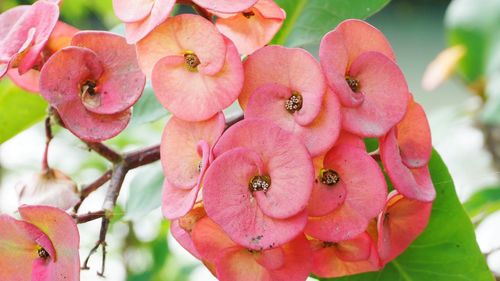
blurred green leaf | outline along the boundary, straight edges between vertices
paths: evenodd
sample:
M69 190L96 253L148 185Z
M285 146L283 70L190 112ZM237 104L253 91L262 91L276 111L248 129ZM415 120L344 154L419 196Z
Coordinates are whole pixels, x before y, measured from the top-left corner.
M37 94L32 94L20 89L7 79L3 79L0 83L0 144L11 138L17 134L43 119L46 113L47 104L43 98Z
M138 101L133 108L133 113L132 124L136 125L140 125L151 122L155 121L163 117L168 115L169 113L157 100L153 90L150 82L148 81L141 97Z
M339 23L344 20L350 18L355 18L364 19L374 14L388 4L390 0L299 0L295 1L285 0L276 0L277 4L286 11L287 17L280 31L273 40L272 43L292 47L302 47L314 51L317 47L322 37Z
M477 218L482 219L487 216L497 211L500 211L500 186L496 186L494 187L490 187L480 190L472 195L464 204L465 209L471 218Z
M459 64L459 71L463 78L469 83L475 82L484 77L488 64L492 52L499 52L499 50L494 48L494 44L499 40L500 36L500 6L500 1L496 0L484 0L480 1L474 0L454 0L450 4L446 12L445 19L445 25L447 29L449 43L451 46L460 44L465 46L467 50L466 54Z
M125 220L134 220L143 218L146 215L153 210L161 206L161 195L164 178L160 163L149 165L141 168L130 184L130 192L128 200L126 204L126 211Z
M373 280L384 281L404 280L409 281L443 281L458 280L493 281L494 279L477 244L473 226L458 199L454 187L451 177L445 165L439 155L434 151L429 165L433 182L437 192L437 196L434 202L430 221L426 229L409 247L405 252L393 261L387 264L382 271L362 274L328 280L359 281L369 281Z

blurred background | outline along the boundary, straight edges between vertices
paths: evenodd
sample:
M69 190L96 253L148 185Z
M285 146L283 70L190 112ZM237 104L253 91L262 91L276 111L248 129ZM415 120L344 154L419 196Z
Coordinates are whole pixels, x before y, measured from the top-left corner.
M491 134L493 130L477 117L483 100L480 95L464 82L464 77L454 76L432 91L423 90L421 81L428 65L441 51L449 46L444 24L446 10L451 1L444 0L392 0L382 11L367 19L385 34L394 47L399 64L417 101L423 105L430 120L434 146L444 159L453 177L457 192L462 202L468 201L476 192L486 189L498 189L498 170L493 156L495 148L487 145L486 135ZM163 220L159 208L162 178L159 162L133 171L128 175L115 212L115 219L108 237L109 254L107 259L106 280L213 280L211 276L198 261L191 257L168 235L168 222ZM29 180L32 174L39 171L44 147L45 137L42 122L0 145L0 213L14 213L17 208L16 190L21 182ZM90 183L108 169L108 164L95 154L88 151L83 143L64 130L57 131L48 156L52 167L62 170L80 184ZM112 10L111 0L66 0L62 8L62 20L82 29L110 30L119 23ZM145 120L134 120L122 134L107 143L123 152L158 143L167 117L162 108L155 107ZM500 273L500 253L495 252L500 246L500 212L496 212L500 206L498 202L488 210L488 216L476 217L473 209L468 209L476 226L477 240L491 267L495 272ZM97 239L100 225L100 220L91 223L80 225L83 260ZM85 201L80 211L96 211L100 209L105 187ZM91 258L90 270L82 273L82 280L103 280L95 275L100 268L100 253ZM19 4L29 4L33 1L0 0L0 12ZM152 93L148 92L143 99L152 98ZM134 113L146 108L139 106Z

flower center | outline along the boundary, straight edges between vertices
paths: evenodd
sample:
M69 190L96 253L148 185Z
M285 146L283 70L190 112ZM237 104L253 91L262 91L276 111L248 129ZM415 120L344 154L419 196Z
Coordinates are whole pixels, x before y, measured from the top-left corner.
M288 99L285 102L285 109L292 114L301 109L303 105L303 98L299 92L293 91L292 92L292 96Z
M263 191L266 193L269 189L271 184L271 180L269 176L263 176L258 175L258 176L253 176L249 183L249 190L252 192Z
M255 13L253 11L249 11L247 12L242 12L242 14L245 18L249 19L254 16L255 16Z
M328 242L326 241L322 243L322 246L323 248L336 247L338 246L338 244L334 242Z
M39 257L45 260L47 260L50 256L48 252L42 247L40 247L37 251Z
M97 90L97 85L96 81L91 80L87 80L81 87L81 99L85 106L93 108L100 106L101 102L100 94L99 96Z
M347 77L345 78L347 83L353 92L359 92L360 86L360 85L359 81L349 76L345 76Z
M188 52L184 54L184 59L186 68L190 71L192 72L196 72L198 71L197 66L201 63L197 55L192 52Z
M340 177L337 172L330 169L321 169L320 172L319 178L321 182L322 183L330 186L334 185L340 181Z

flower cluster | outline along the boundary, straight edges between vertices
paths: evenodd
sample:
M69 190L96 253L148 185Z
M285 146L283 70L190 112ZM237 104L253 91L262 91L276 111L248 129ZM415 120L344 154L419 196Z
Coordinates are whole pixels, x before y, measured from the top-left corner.
M147 79L151 80L157 99L172 115L165 127L160 148L162 166L165 175L162 210L165 217L171 220L172 235L221 280L305 280L311 273L321 277L336 277L378 270L405 250L427 225L435 193L428 166L432 151L430 130L424 110L412 97L389 42L379 30L361 20L346 20L323 37L319 50L319 60L303 49L268 45L283 23L286 14L273 0L113 0L116 16L125 23L126 36L100 31L79 31L59 21L59 1L40 0L31 6L16 7L0 15L0 77L7 74L19 85L41 94L57 112L64 126L85 142L99 142L118 135L129 122L133 106L142 94ZM20 208L23 221L0 215L0 248L11 252L12 244L22 252L0 257L0 280L29 280L30 276L45 276L34 280L78 280L78 233L71 218L57 208L35 206ZM243 118L226 123L223 111L237 100L243 111ZM181 14L168 17L176 3L193 5L199 14ZM369 139L379 146L369 152L364 142ZM18 266L19 258L32 261ZM24 187L26 200L32 196Z
M189 251L198 258L221 280L305 280L311 273L321 277L336 277L370 271L376 271L403 252L427 225L435 193L428 169L432 148L429 126L423 109L414 100L388 41L379 30L361 20L346 20L321 40L319 62L305 50L278 46L262 46L248 55L241 67L231 42L222 36L212 24L195 16L182 15L167 20L138 44L139 61L146 74L151 76L159 99L174 115L166 125L162 139L161 157L165 175L163 198L163 212L165 217L172 220L172 234ZM222 110L237 99L244 113L244 119L226 127ZM367 151L364 140L368 138L376 141L379 147L374 151ZM393 191L389 193L384 172L389 176ZM204 31L206 44L195 44Z

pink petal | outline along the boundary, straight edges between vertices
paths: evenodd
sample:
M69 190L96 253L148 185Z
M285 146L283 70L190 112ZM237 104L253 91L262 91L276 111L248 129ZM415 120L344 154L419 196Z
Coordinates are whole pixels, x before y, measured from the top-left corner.
M335 186L329 186L325 184L321 183L319 179L315 179L313 186L312 192L310 197L307 209L308 215L314 217L323 216L333 211L342 205L347 195L346 184L339 184Z
M313 260L313 267L312 271L316 276L324 278L330 278L356 274L372 271L376 271L380 269L379 260L375 246L371 239L365 232L353 239L341 242L338 243L338 246L328 247L319 246L314 252L312 260Z
M53 243L56 253L56 257L53 262L49 263L50 271L52 275L49 280L71 280L78 281L80 273L79 248L79 235L77 227L72 218L62 210L56 208L43 206L24 206L19 208L19 212L24 220L33 224L45 233Z
M292 132L303 141L312 156L317 156L326 153L334 144L340 131L340 123L341 119L339 102L334 94L328 91L324 96L321 106L321 110L312 122L303 126L300 123L300 118L296 113L292 114L285 109L285 102L292 96L292 92L285 86L278 84L267 84L258 88L250 98L245 113L245 118L249 119L256 118L268 119L287 131Z
M299 234L295 239L281 247L284 255L284 263L283 267L271 271L272 280L287 281L301 281L306 279L309 275L312 269L312 250L307 240L303 234Z
M264 208L269 208L270 204L261 197L256 199L249 189L249 180L255 176L264 174L263 163L258 154L246 148L240 147L225 153L217 158L209 168L205 177L203 196L206 210L209 217L222 227L232 240L245 247L258 250L279 246L291 240L302 231L307 218L305 212L300 212L302 208L298 208L294 201L289 201L290 206L284 206L289 214L286 219L276 219L266 215L270 210L264 213ZM279 184L283 176L280 172L272 174L278 161L270 161L268 165L272 182L268 194L275 188L282 188ZM275 186L273 175L279 183ZM293 210L296 215L292 217L290 210ZM277 198L269 196L275 200L280 200L283 198ZM293 185L303 189L303 185ZM268 204L264 207L261 202ZM299 202L303 200L299 197Z
M175 0L155 0L149 14L145 18L133 22L125 23L127 43L131 44L135 44L144 38L154 30L159 25L166 21L175 4ZM137 18L145 14L143 10L142 12L137 14L136 18ZM122 0L115 0L112 2L118 2ZM130 20L133 18L129 18Z
M154 0L113 0L112 2L115 13L118 18L122 21L126 23L130 23L139 21L145 18L150 15L152 8L156 1Z
M39 229L30 223L16 220L6 215L0 215L0 250L2 253L0 256L0 280L30 280L32 272L32 262L39 258L37 251L41 246L51 253L51 257L55 256L52 244L46 235Z
M198 251L197 251L193 241L191 237L191 234L182 228L179 224L179 220L173 220L172 222L171 220L170 230L172 235L180 245L195 257L199 259L201 259L202 258Z
M2 78L8 70L11 61L14 55L17 53L24 42L21 38L14 38L19 35L15 32L20 28L18 21L24 18L23 15L32 7L27 5L19 5L4 12L0 14L0 35L3 39L0 42L0 78ZM22 36L26 36L24 32Z
M302 109L296 112L296 121L302 125L306 125L312 122L316 117L321 109L321 105L326 88L324 77L319 64L309 53L302 49L292 48L287 48L279 46L267 46L262 48L250 55L244 63L245 80L242 91L239 97L239 102L243 109L246 109L249 100L252 94L261 86L271 83L280 84L291 90L300 93L304 99Z
M123 37L108 32L96 31L84 31L76 34L73 38L71 44L73 45L91 50L95 53L101 64L103 69L98 81L96 91L99 96L99 104L96 106L85 106L88 110L98 114L113 114L121 112L131 107L140 97L145 85L146 79L139 67L136 57L135 49L132 45L128 45Z
M259 252L260 254L261 255L256 255L256 261L261 265L268 270L275 270L281 268L284 264L284 253L281 247L276 247L278 248L267 249Z
M161 160L166 177L171 184L175 187L185 189L191 189L199 183L204 172L208 166L211 155L210 150L223 132L225 125L225 119L223 113L220 112L208 120L197 122L190 122L184 121L173 116L168 122L164 129L161 146Z
M208 75L201 71L194 72L185 68L184 56L171 56L165 57L158 62L153 70L152 83L157 97L161 104L174 114L178 118L188 121L199 121L208 119L220 111L231 105L238 98L243 81L243 72L240 58L234 46L229 40L225 40L227 44L226 61L223 68L219 72L214 75Z
M335 188L345 186L347 194L345 199L342 205L327 215L319 217L310 217L306 226L305 233L320 240L334 242L350 239L366 230L369 220L377 216L382 209L387 195L387 188L384 176L381 171L376 161L371 158L365 151L355 147L344 145L334 147L327 155L324 161L324 169L330 169L338 173L340 180L333 187Z
M431 213L432 203L421 202L416 200L412 200L404 197L394 190L389 196L387 200L386 207L379 216L377 224L378 232L378 249L383 265L400 255L423 231L426 227Z
M338 138L335 144L336 146L341 145L348 145L356 147L361 149L366 150L365 144L362 138L359 137L353 134L343 130L340 133Z
M16 39L12 38L6 39L6 42L12 43L25 38L26 34L29 34L31 28L35 29L34 37L30 45L16 60L20 60L18 67L19 73L21 75L32 69L37 62L39 58L40 53L45 46L51 34L57 23L59 15L59 8L56 4L45 1L36 1L31 7L16 24L13 28L13 30L16 34Z
M366 52L375 51L384 54L395 62L395 56L392 48L382 32L364 21L355 19L348 19L339 24L335 29L325 35L321 41L319 53L320 61L327 79L329 85L339 96L341 103L345 106L350 106L359 105L360 101L352 92L346 82L345 77L352 63L361 55Z
M162 205L162 210L164 217L171 220L176 219L183 216L189 212L195 204L198 194L200 187L201 186L197 185L191 189L183 189L172 186L166 179L163 186Z
M217 276L220 281L231 281L235 280L240 281L253 281L257 280L262 281L271 281L273 280L267 269L258 263L255 259L254 254L245 249L235 249L231 251L227 251L216 263L217 272Z
M271 179L271 187L266 193L256 192L255 197L263 213L274 218L283 219L295 215L305 208L310 195L314 178L314 170L311 159L307 150L300 140L288 132L278 127L268 120L260 119L243 120L226 131L214 148L214 154L216 158L233 148L244 147L257 154ZM246 186L248 191L248 182L256 173L244 180L241 184Z
M421 106L412 99L409 103L407 112L404 118L397 126L397 139L403 163L410 168L418 168L427 164L430 159L432 152L432 145L430 127L425 112Z
M241 248L230 239L219 226L208 217L205 217L199 221L194 225L192 233L191 233L194 244L198 252L202 258L210 263L214 263L221 258L224 251L228 249L233 249Z
M231 17L218 18L215 24L219 31L233 41L241 54L250 54L269 43L280 29L285 18L285 13L273 0L259 0L257 4L245 13L253 12L253 15L249 17L242 13L235 14Z
M225 43L224 38L212 23L200 16L189 14L183 14L169 18L141 41L137 43L137 53L140 66L147 77L151 77L153 69L158 61L163 58L169 56L182 56L188 52L193 52L199 58L200 62L197 70L206 75L216 75L225 66L227 42Z
M234 13L243 11L253 6L258 0L193 0L194 3L206 9L212 10L217 12L226 13Z
M363 101L359 106L351 107L343 107L343 123L344 129L350 132L363 137L379 137L386 133L402 119L407 109L408 99L408 88L403 74L397 65L387 57L380 53L376 52L366 52L358 57L351 66L348 75L359 81L360 85L360 93L363 97Z
M35 93L39 92L39 83L40 71L32 69L20 76L18 70L14 69L10 69L7 73L7 74L11 80L13 82L18 86L23 89L27 91Z
M121 132L126 126L130 118L130 111L127 110L113 115L106 115L96 114L87 110L81 101L80 94L81 85L88 80L97 80L100 76L103 70L96 54L88 49L77 47L67 47L53 55L46 63L41 71L40 80L40 88L42 96L54 107L56 108L63 122L68 129L79 137L87 141L100 141L111 138Z
M420 168L416 168L412 169L404 165L397 141L395 129L392 129L387 135L380 139L379 149L383 165L394 186L401 194L410 199L414 199L426 202L430 202L434 200L436 194L429 171L428 166L426 165Z

